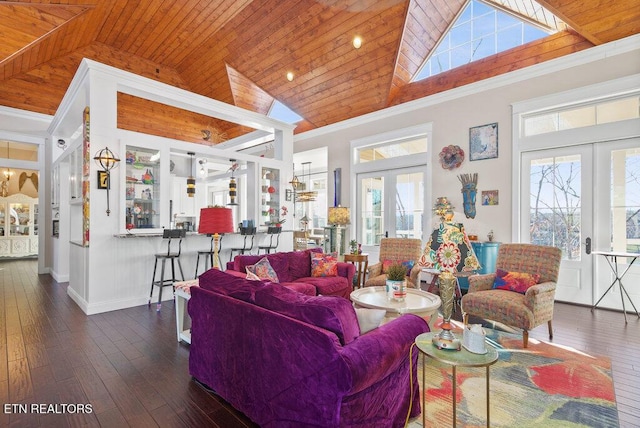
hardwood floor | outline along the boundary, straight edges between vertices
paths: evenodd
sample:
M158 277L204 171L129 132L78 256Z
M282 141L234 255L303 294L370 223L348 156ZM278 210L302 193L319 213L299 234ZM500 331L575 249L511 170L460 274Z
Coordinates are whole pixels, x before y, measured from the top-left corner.
M247 418L190 379L188 372L189 346L176 341L174 308L171 303L164 303L161 313L143 306L87 317L67 295L65 284L58 284L47 275L37 275L37 261L33 260L0 261L0 401L4 404L0 416L0 426L31 427L101 426L108 427L132 426L193 427L246 427L255 426ZM612 361L614 381L621 427L640 427L640 321L635 315L628 316L629 324L625 325L622 313L598 309L592 313L589 308L557 303L554 321L554 342L590 353L609 356ZM44 409L48 414L19 411L25 403L30 411L32 404L58 405ZM546 324L531 332L530 339L546 340ZM91 405L92 413L81 413L78 405ZM64 413L62 405L69 405Z

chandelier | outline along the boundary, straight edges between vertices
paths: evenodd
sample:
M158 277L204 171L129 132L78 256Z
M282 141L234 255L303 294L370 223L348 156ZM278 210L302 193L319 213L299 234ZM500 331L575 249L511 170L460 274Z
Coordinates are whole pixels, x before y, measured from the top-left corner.
M305 162L301 164L303 168L302 172L303 180L305 175L305 166L307 166L307 180L300 183L302 190L296 192L296 187L294 187L296 202L312 202L316 200L318 191L306 190L310 188L310 166L311 162ZM294 175L294 180L291 182L293 186L293 181L298 178Z

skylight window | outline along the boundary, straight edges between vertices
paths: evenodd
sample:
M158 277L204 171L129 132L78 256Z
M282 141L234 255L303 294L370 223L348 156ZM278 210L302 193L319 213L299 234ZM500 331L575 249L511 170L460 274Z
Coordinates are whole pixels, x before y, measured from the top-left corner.
M420 80L512 48L548 36L549 33L527 22L521 20L507 13L496 9L478 0L472 0L465 8L447 34L444 35L440 43L430 56L414 80Z
M268 116L272 118L280 120L286 123L294 124L299 122L304 119L289 108L277 100L275 100L269 112Z

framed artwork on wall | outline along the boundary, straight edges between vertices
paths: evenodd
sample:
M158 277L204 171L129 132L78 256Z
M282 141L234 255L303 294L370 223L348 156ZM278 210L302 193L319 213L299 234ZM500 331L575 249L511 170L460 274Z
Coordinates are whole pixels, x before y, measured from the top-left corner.
M498 205L499 203L499 191L497 190L490 190L488 191L483 191L481 192L482 196L482 205Z
M469 133L469 143L470 147L469 152L469 157L470 161L497 158L498 156L498 123L493 123L470 128Z

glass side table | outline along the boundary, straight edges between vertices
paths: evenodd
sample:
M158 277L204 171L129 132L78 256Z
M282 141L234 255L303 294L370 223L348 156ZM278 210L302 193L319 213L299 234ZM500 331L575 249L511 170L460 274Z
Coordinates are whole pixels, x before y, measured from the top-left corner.
M425 409L426 403L425 388L426 382L425 355L439 362L452 366L452 392L453 414L453 427L455 428L457 423L456 396L457 388L456 371L457 367L486 367L486 380L487 426L490 427L490 412L489 389L490 378L489 375L489 366L495 363L498 358L498 352L494 347L487 344L487 352L484 354L478 354L472 353L463 348L459 351L447 350L440 350L432 344L432 338L440 332L430 332L421 334L415 338L415 343L422 355L422 363L423 369L422 382L423 386L422 399L422 412L423 426L425 426L426 420L426 413Z

